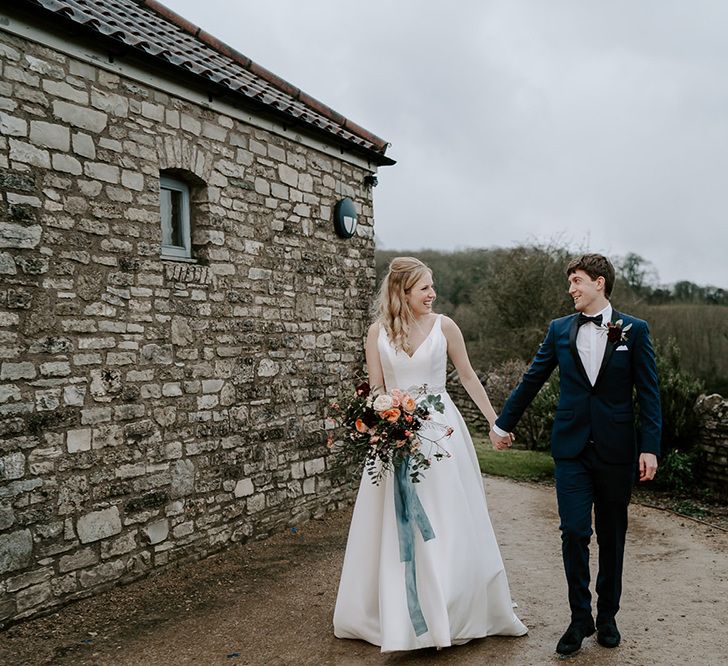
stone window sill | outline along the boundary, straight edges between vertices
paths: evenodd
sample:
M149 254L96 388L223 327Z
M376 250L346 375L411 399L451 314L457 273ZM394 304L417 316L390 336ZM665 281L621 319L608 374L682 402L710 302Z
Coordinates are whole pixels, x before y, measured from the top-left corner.
M191 264L196 264L198 263L197 259L193 258L182 257L167 255L160 255L160 259L163 261L174 262L186 263Z

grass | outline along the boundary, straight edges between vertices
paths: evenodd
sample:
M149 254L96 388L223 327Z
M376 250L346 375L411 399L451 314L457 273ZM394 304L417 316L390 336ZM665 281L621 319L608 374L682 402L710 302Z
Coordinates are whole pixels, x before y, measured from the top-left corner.
M554 467L553 460L549 452L511 449L503 451L497 451L492 449L490 442L481 437L474 437L474 443L481 470L486 475L507 477L515 480L528 481L545 481L552 480Z

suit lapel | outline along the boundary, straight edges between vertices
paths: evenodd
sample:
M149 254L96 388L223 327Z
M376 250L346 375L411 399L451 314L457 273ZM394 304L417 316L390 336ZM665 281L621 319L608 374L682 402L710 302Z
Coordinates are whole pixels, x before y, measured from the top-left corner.
M573 316L569 331L569 346L574 361L582 377L588 386L592 387L584 367L577 349L576 340L578 329L578 314Z
M615 348L619 342L615 343L611 342L607 339L603 358L594 386L598 384L602 377L611 358ZM611 322L614 323L623 316L613 308L612 313Z

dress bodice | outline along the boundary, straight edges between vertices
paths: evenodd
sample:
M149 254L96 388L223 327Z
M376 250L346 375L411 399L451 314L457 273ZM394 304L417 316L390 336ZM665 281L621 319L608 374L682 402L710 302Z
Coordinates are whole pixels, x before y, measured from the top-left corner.
M386 391L390 391L394 388L406 390L427 385L429 393L445 393L447 366L447 341L441 329L442 315L438 315L429 334L411 356L402 350L396 350L392 344L383 326L380 326L378 346L383 371Z

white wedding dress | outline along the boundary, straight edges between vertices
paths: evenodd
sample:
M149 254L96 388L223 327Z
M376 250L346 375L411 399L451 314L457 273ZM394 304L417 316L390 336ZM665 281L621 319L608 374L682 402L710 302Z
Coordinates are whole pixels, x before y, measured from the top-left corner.
M444 414L434 413L434 419L454 428L454 433L440 443L452 456L432 463L415 488L435 536L426 542L419 531L415 530L416 594L427 629L417 636L410 615L405 577L405 564L401 562L395 508L393 475L389 473L379 485L374 485L367 475L363 474L352 518L334 616L334 633L339 638L362 639L381 648L382 652L448 646L491 635L519 636L527 633L527 628L515 615L505 570L489 517L483 483L472 441L462 417L445 390L447 359L447 342L442 331L440 314L427 338L411 357L395 350L381 326L378 342L386 389L406 389L427 385L428 393L441 394L445 407ZM423 450L427 456L427 442L423 442Z

